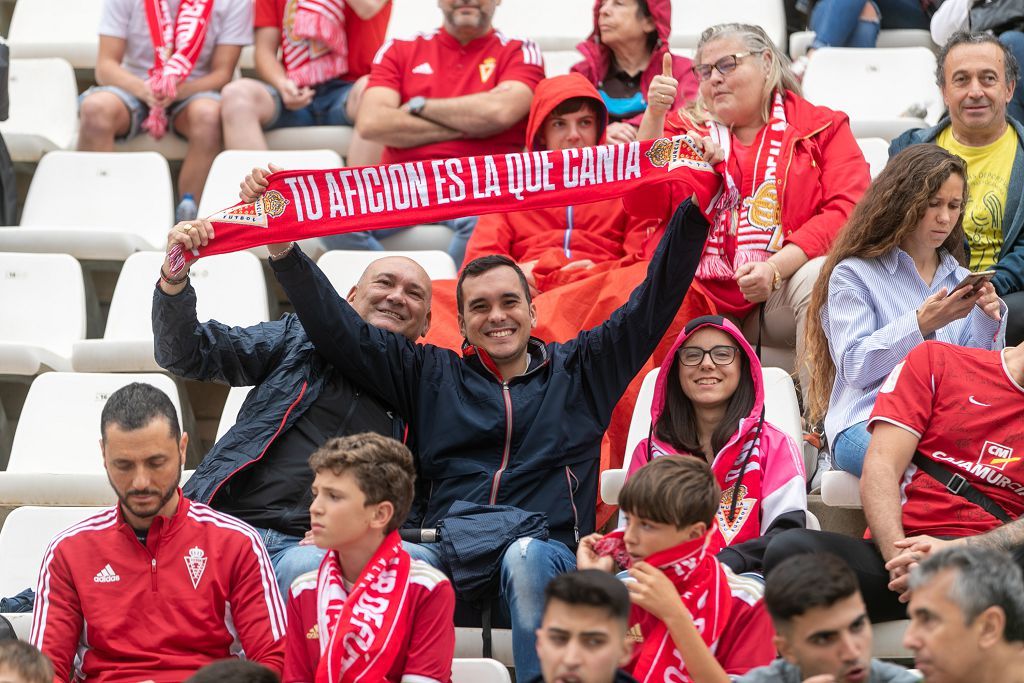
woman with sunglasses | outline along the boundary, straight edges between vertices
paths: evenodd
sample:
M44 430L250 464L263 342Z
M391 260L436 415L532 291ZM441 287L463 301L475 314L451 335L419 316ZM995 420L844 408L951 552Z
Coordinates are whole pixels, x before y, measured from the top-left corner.
M859 477L869 440L867 425L877 394L893 371L914 347L928 339L983 349L1000 349L1004 346L1006 308L989 282L957 287L969 273L964 264L963 208L967 201L966 164L961 158L933 144L911 145L891 159L860 202L822 268L822 284L811 299L807 347L812 376L808 405L809 417L818 424L823 418L834 465Z
M684 111L667 113L675 82L664 76L654 79L648 95L649 105L639 132L642 139L676 135L694 130L710 136L725 150L724 193L712 217L712 228L696 277L720 312L739 322L748 340L760 335L768 347L795 348L797 362L802 358L803 329L808 301L826 252L870 182L868 166L851 131L847 115L806 102L785 58L760 27L741 24L720 24L705 30L699 40L693 70L701 82L696 103ZM764 328L760 330L758 308L763 303ZM801 386L806 390L807 376L801 371ZM775 363L786 365L790 359L776 359Z
M666 356L657 379L651 408L652 422L650 433L634 450L628 469L628 476L656 457L667 455L688 455L708 461L723 492L711 540L713 552L736 573L761 570L763 554L770 536L785 529L805 527L807 505L803 459L792 438L764 419L764 394L761 363L737 326L721 316L705 316L689 321Z

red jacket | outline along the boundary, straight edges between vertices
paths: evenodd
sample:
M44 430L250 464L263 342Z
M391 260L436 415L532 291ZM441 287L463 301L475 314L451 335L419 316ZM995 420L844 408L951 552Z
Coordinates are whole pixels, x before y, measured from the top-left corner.
M593 30L587 40L578 44L577 49L583 56L583 60L572 67L572 71L581 74L597 87L602 84L612 62L612 51L600 42L600 34L598 23L600 8L604 0L595 0ZM640 88L646 102L648 89L654 77L662 73L662 62L664 53L668 51L671 32L671 0L648 0L647 4L658 33L659 40L652 53L650 61L642 76ZM671 108L673 111L696 98L699 82L691 70L692 62L689 58L673 54L673 75L679 83L677 96ZM639 126L642 114L627 121L635 126Z
M792 92L786 91L784 105L788 126L783 136L782 162L776 177L785 241L801 248L809 259L824 255L870 183L869 167L851 131L847 115L824 107L814 105ZM695 127L675 112L666 117L665 134L669 136L681 134Z
M588 269L567 270L564 278L555 272L571 261L589 259L595 264L643 255L645 242L658 225L658 221L636 219L624 213L621 198L593 203L549 209L482 215L467 246L464 263L488 254L505 254L518 262L538 260L534 273L541 291L562 284L574 274L583 276ZM603 144L607 117L605 106L594 86L577 73L545 79L537 86L529 115L526 138L532 150L538 151L544 149L539 137L543 122L556 107L568 99L580 97L590 98L599 116L598 144ZM555 281L544 283L544 278Z
M49 545L41 567L30 641L52 660L58 681L181 681L210 662L237 654L280 672L284 656L285 613L270 560L257 533L243 522L179 495L181 500L173 517L156 516L143 546L116 506L103 511L58 534Z

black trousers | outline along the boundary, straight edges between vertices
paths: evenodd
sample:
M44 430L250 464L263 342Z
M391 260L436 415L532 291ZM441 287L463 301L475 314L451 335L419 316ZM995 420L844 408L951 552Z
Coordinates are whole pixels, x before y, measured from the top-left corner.
M1006 303L1008 308L1006 338L1006 346L1019 345L1024 339L1024 291L1011 293L1003 297L1004 302Z

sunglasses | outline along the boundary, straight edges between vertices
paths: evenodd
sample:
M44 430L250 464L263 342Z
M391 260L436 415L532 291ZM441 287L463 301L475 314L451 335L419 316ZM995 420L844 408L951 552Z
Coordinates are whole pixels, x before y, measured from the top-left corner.
M713 363L717 366L729 365L734 362L739 349L737 347L724 345L719 345L706 350L700 347L681 347L678 352L678 356L682 365L687 366L697 366L702 364L705 356L710 356Z
M713 64L699 64L691 66L692 71L701 82L706 81L710 79L715 68L724 76L734 71L737 67L740 59L756 54L760 54L761 51L750 51L723 56Z

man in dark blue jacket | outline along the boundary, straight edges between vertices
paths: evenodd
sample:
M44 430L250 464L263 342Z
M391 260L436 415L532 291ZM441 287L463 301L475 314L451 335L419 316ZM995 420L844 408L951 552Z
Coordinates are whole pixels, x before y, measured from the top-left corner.
M501 571L501 598L510 611L517 678L528 681L538 675L534 633L540 622L544 588L550 578L575 567L574 549L580 537L594 531L601 440L615 405L669 327L694 275L707 233L708 222L689 199L674 212L644 280L607 322L564 344L543 342L529 335L537 317L523 273L509 258L491 256L478 259L463 268L457 292L460 328L466 339L462 357L451 350L422 344L368 325L333 289L325 275L297 247L271 244L271 264L319 353L344 371L348 378L397 410L416 434L419 472L428 490L424 526L436 526L456 500L513 507L547 514L551 540L520 538L505 550ZM437 566L440 558L428 547L409 551Z
M373 431L402 441L405 423L382 402L367 393L315 350L298 318L292 314L247 328L229 327L216 321L198 322L195 291L184 274L178 281L168 277L165 263L152 301L156 360L164 369L186 378L244 386L256 385L243 403L234 426L214 445L183 489L186 496L244 520L259 530L270 555L283 596L297 576L317 568L324 551L302 541L310 526L309 509L313 474L308 465L309 455L331 437ZM411 341L425 334L429 326L431 283L424 269L405 257L386 257L371 263L347 297L352 310L363 320ZM169 234L168 247L202 238L209 226L203 221L176 224Z

